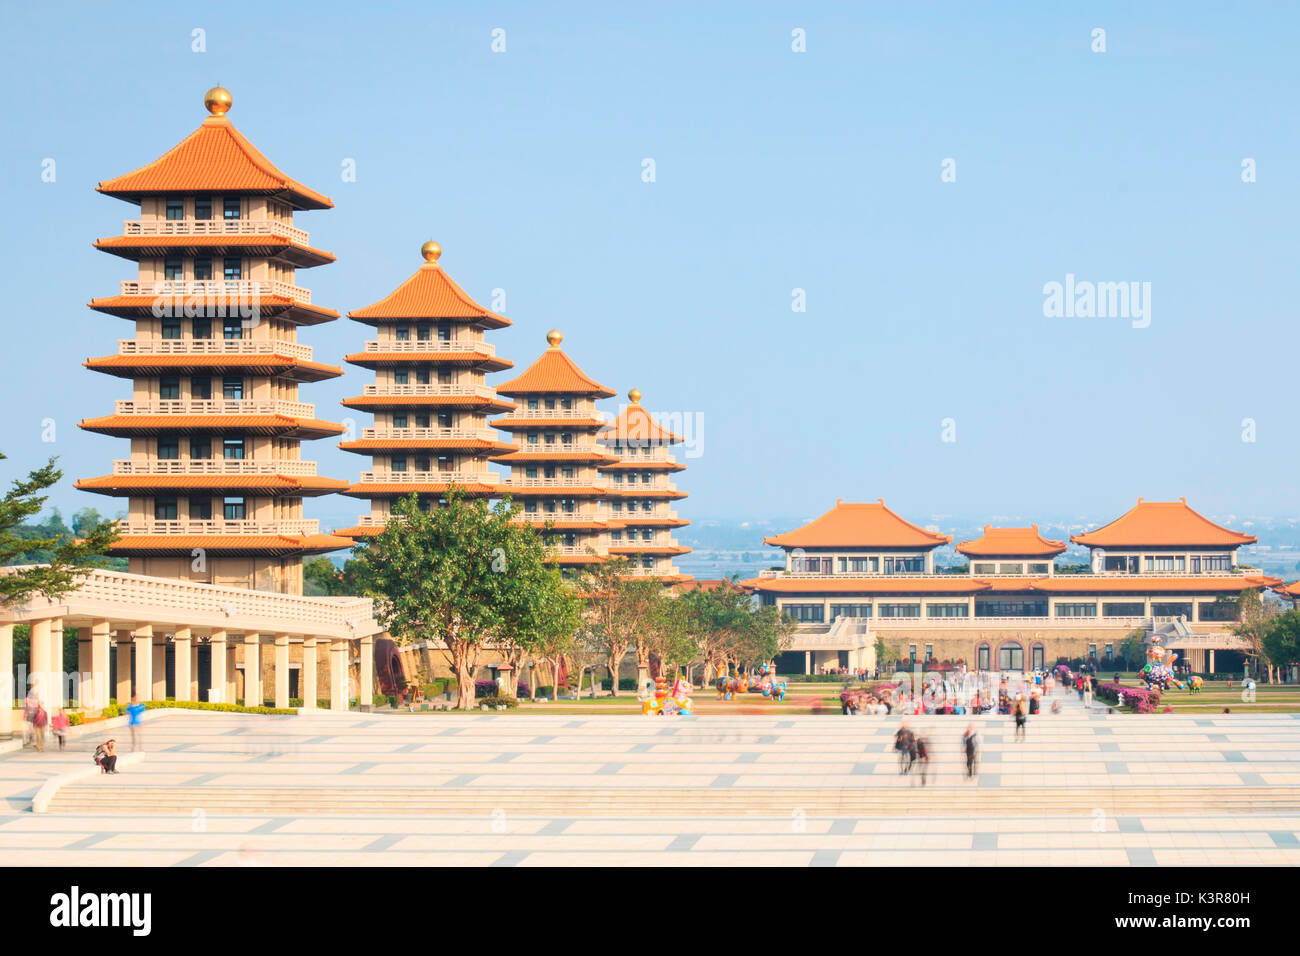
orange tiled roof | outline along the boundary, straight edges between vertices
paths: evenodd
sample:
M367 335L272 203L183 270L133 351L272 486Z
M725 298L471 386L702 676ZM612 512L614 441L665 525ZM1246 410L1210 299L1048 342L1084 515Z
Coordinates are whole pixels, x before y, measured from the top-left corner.
M298 243L285 236L258 234L198 235L153 236L129 235L109 237L98 240L93 244L95 248L129 258L140 258L139 254L157 253L182 254L189 250L235 248L259 250L256 254L272 257L283 255L293 260L299 268L334 262L337 258L331 253Z
M387 352L373 351L345 354L344 359L351 364L371 369L393 365L402 366L424 364L478 366L487 371L499 371L512 368L514 363L508 360L498 358L482 349L467 346L463 352Z
M195 489L199 490L236 489L254 490L266 494L326 494L341 490L349 486L349 481L316 476L295 477L276 474L250 475L230 474L179 475L112 475L78 480L74 486L81 490L111 493L115 491L130 493L152 490Z
M507 452L515 450L517 446L502 442L494 442L483 439L421 439L417 438L403 439L388 439L360 439L352 441L340 442L337 446L342 450L356 452L367 452L387 450L418 450L422 449L437 450L460 449L476 451Z
M684 439L659 425L650 413L640 405L640 392L634 389L629 393L630 403L622 409L616 419L597 434L598 441L641 447L648 445L672 444L684 441Z
M794 531L764 538L764 543L785 548L802 547L935 547L953 541L951 536L928 531L903 519L885 506L882 498L874 503L845 503L841 498L830 511L806 525Z
M364 395L342 399L339 403L346 407L359 408L421 406L484 407L488 413L513 410L515 406L512 402L475 395Z
M1284 584L1274 588L1275 592L1289 598L1296 599L1300 599L1300 580L1289 584Z
M279 372L298 370L309 373L316 379L341 376L344 372L341 368L313 361L275 354L194 354L149 354L119 355L121 354L87 359L82 366L95 370L107 371L155 368L207 368L212 369L245 367L275 369Z
M760 591L801 594L945 594L954 595L1005 592L1033 592L1057 594L1182 594L1238 592L1242 590L1271 587L1280 580L1267 576L1163 577L1070 575L1059 575L1047 577L993 578L969 578L961 576L902 578L802 578L797 576L749 579L741 583Z
M1127 593L1162 592L1168 593L1239 592L1243 590L1269 588L1281 583L1281 579L1265 575L1241 575L1169 577L1070 575L1061 575L1048 578L1034 579L1033 586L1035 590L1057 593L1083 592L1092 593L1122 592Z
M984 526L984 531L980 538L958 543L955 551L970 556L1052 556L1065 552L1066 546L1063 542L1042 538L1036 524L1025 528L995 528L989 525Z
M273 316L299 324L317 324L337 319L339 314L336 310L301 302L284 296L264 295L258 299L258 308L264 317ZM151 315L159 297L150 292L134 295L117 295L92 299L86 304L91 309L123 317ZM224 298L213 296L179 295L163 297L163 302L176 309L202 309L204 315L219 316L225 314L220 309L234 309L237 303L234 297Z
M112 551L122 553L144 551L156 553L163 552L187 554L196 548L212 551L238 552L319 553L352 547L352 542L346 538L324 534L296 536L292 535L273 534L269 535L125 535L110 547Z
M439 482L411 482L407 483L389 482L357 482L340 492L351 497L372 498L403 497L412 493L423 494L440 494L446 492L455 483L457 488L468 496L498 496L500 489L494 484Z
M497 386L497 392L509 396L544 393L589 396L602 398L613 397L616 392L590 378L577 365L559 346L560 334L553 330L548 336L548 341L554 340L536 361L514 379Z
M424 253L427 260L414 274L387 296L372 304L348 313L349 317L357 320L380 319L467 319L494 328L502 328L512 324L509 319L479 305L452 280L437 263L442 251L437 245L426 243Z
M1147 502L1139 498L1137 506L1108 524L1093 531L1071 536L1072 542L1091 547L1154 546L1235 546L1253 543L1257 540L1256 536L1239 533L1214 523L1188 507L1184 497L1176 502Z
M283 173L253 146L224 115L210 115L195 131L158 159L129 173L100 183L96 189L102 193L119 198L130 199L149 194L175 192L224 194L234 192L268 194L276 195L300 209L324 209L334 206L329 198L300 184Z
M250 433L290 435L296 433L302 436L322 437L344 433L344 425L316 419L300 419L278 414L222 415L123 415L113 414L82 420L78 426L86 430L124 437L134 433L164 430L176 431L193 430L221 430L240 429Z
M612 457L598 452L535 451L528 450L534 446L526 445L524 449L495 457L493 461L506 464L532 462L576 462L597 463L610 461Z

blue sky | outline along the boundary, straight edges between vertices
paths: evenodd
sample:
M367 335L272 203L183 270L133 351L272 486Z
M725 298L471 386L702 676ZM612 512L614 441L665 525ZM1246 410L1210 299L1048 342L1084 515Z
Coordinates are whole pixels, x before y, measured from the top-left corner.
M701 416L703 453L680 478L688 518L818 514L837 499L885 501L905 515L1115 516L1143 497L1179 497L1210 514L1300 514L1296 393L1297 116L1296 9L1285 4L1099 3L645 4L230 4L111 6L32 4L7 10L0 68L8 99L0 121L0 178L9 224L0 236L6 305L1 479L55 453L68 474L54 504L114 511L119 502L73 491L73 478L106 473L127 443L75 428L128 394L125 382L80 368L86 356L110 354L130 324L84 308L132 275L130 263L91 249L94 238L118 234L134 207L94 193L94 184L153 160L199 125L204 90L220 81L234 93L233 123L288 174L334 198L336 209L297 217L338 263L298 274L318 302L345 311L379 299L414 270L425 238L441 242L445 269L481 302L502 287L514 328L491 335L500 353L525 367L559 326L570 354L594 377L619 390L641 387L648 408ZM1081 280L1151 282L1151 326L1136 330L1126 318L1045 318L1043 285L1070 274ZM371 373L352 368L344 378L301 389L323 417L340 419ZM347 320L303 332L319 359L337 363L372 331ZM317 441L304 450L329 475L353 479L366 460ZM364 504L335 496L307 504L327 526L349 522ZM807 53L791 52L793 29L806 30ZM193 29L205 29L207 52L190 52ZM1256 160L1257 182L1241 182L1244 158ZM806 290L807 312L791 311L793 289ZM506 52L491 52L493 29L505 29ZM56 160L56 182L40 181L45 158ZM356 160L357 182L340 180L345 159ZM956 182L940 181L946 158L956 160ZM1106 30L1106 52L1091 51L1096 27ZM941 441L946 418L956 420L956 442ZM54 419L56 441L42 443L43 420ZM642 182L643 159L655 160L655 182ZM1256 441L1242 442L1243 419L1255 421Z

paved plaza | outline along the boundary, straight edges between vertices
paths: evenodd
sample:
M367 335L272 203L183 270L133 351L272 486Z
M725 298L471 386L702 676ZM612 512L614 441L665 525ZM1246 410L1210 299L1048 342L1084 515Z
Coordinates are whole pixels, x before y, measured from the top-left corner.
M32 812L32 797L50 777L87 767L97 734L73 740L66 753L25 751L0 757L0 865L581 865L618 863L660 865L1300 865L1300 715L1107 715L1075 708L1031 719L1027 740L1016 742L1009 717L977 718L984 744L978 776L967 780L958 746L966 717L911 718L935 750L929 784L901 774L892 742L899 718L820 716L669 717L355 714L276 717L184 712L154 713L143 729L144 760L115 776L96 775L62 786L44 813ZM129 754L129 734L114 732Z

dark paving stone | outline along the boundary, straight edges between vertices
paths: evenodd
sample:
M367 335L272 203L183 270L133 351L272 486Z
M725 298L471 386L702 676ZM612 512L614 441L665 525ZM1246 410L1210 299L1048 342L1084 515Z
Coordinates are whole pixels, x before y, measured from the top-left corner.
M776 724L777 729L787 729L792 728L796 726L795 722L791 720L781 721Z
M109 833L98 833L91 834L61 848L63 850L77 850L86 849L103 840L113 835Z
M614 762L602 765L596 772L603 775L609 775L616 774L628 765L627 764Z
M1230 751L1224 750L1222 754L1226 762L1246 762L1245 756L1239 751Z
M466 729L462 727L453 727L440 731L439 736L450 736L457 735L463 732Z
M813 867L833 867L837 865L842 851L836 850L819 850L815 852L809 865Z
M1218 733L1213 733L1208 735L1208 741L1218 743L1228 742L1228 737L1226 734Z
M566 728L572 729L581 728L586 726L586 721L582 720L573 720L575 721L570 721L563 725Z
M657 736L670 736L674 735L678 732L677 728L668 727L670 728L663 728L658 732Z
M649 743L642 742L634 745L629 748L628 752L633 753L644 753L648 752L652 749L653 745Z
M342 774L361 774L378 765L376 762L360 762L341 771Z
M1126 763L1114 761L1107 761L1106 766L1108 773L1115 774L1129 774L1129 769Z
M268 821L249 831L249 833L264 834L275 832L281 827L291 822L293 818L285 817L279 817Z
M1132 817L1117 817L1117 823L1118 831L1122 833L1134 833L1145 832L1144 827L1140 818Z
M997 788L1000 784L1000 774L996 774L980 773L978 780L978 786L982 788Z
M736 756L734 763L747 764L751 764L756 762L760 755L758 752L745 752Z
M556 738L555 735L542 735L535 738L528 743L531 747L548 743Z
M396 749L393 753L412 753L420 751L425 745L421 743L410 743Z
M834 835L853 835L855 828L856 820L850 819L835 819L831 824L828 833Z
M538 835L562 835L566 830L574 821L572 818L550 820L546 826L537 831Z
M1294 832L1275 832L1269 832L1269 835L1277 847L1281 848L1300 847L1300 840Z
M680 834L672 840L670 844L665 848L668 851L689 851L701 838L703 834Z
M1093 735L1113 735L1113 729L1109 727L1096 727L1092 729Z
M492 758L489 762L492 763L504 763L509 762L523 754L516 752L503 752Z
M716 777L710 786L720 788L733 786L739 778L739 775L733 774L721 774Z
M993 833L979 832L972 835L972 850L996 850L998 847L998 833Z
M1268 786L1260 773L1238 773L1239 777L1243 784L1251 786Z
M1153 849L1147 848L1127 848L1126 850L1129 860L1130 865L1135 866L1156 866Z
M477 778L478 774L462 774L445 783L443 786L448 787L463 787Z
M492 867L512 867L516 866L530 855L530 851L514 850L505 853L491 864Z
M226 851L218 850L204 850L198 852L187 858L178 862L175 866L182 867L191 867L198 866L221 855Z
M205 773L197 776L186 781L182 786L201 786L225 775L221 773Z
M1101 742L1099 745L1101 752L1118 752L1120 749L1118 742Z
M378 851L388 849L404 838L406 834L387 834L379 837L363 848L366 851Z
M755 743L762 745L771 745L777 743L778 739L778 735L770 734L765 734L763 735L759 735Z

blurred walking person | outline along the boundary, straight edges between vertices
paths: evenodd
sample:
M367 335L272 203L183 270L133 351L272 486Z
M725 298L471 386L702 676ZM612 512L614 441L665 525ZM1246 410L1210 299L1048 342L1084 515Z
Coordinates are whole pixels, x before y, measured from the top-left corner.
M65 749L67 733L70 726L70 720L63 707L59 707L51 722L51 727L58 742L58 749L63 752Z
M920 782L922 786L926 785L928 778L928 771L930 763L930 749L928 741L924 736L918 735L915 739L915 759L919 763L920 771Z
M974 778L977 774L979 741L973 722L967 726L962 738L962 747L966 761L966 774L968 778Z
M49 716L43 705L38 702L36 712L33 719L33 724L36 749L42 753L45 749L45 742L46 730L49 720Z
M131 735L133 753L140 750L140 726L142 722L142 715L145 709L144 705L139 700L138 695L133 695L128 708L128 724Z
M1014 712L1015 724L1015 739L1022 740L1025 738L1027 719L1027 708L1022 697L1015 702Z

